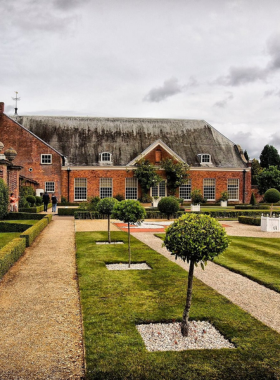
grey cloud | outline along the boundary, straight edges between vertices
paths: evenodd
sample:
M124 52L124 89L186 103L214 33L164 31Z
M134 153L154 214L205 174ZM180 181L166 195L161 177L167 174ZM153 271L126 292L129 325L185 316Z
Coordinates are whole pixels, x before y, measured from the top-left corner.
M265 91L264 96L265 97L275 96L280 97L280 90L276 89L272 90L269 90Z
M263 80L265 79L267 75L267 71L266 69L262 69L256 66L252 67L232 67L229 69L229 73L228 75L223 77L219 77L215 82L219 84L222 84L228 86L236 86L257 81L258 80Z
M268 135L266 139L264 139L263 136L257 136L256 134L249 132L236 131L238 132L231 131L233 132L228 131L227 133L227 137L231 139L234 143L239 145L242 147L243 151L247 150L248 153L250 158L256 158L258 159L263 148L266 144L269 144L270 138Z
M10 105L6 105L5 103L5 107L4 112L7 113L12 113L14 110L14 106Z
M225 108L229 101L230 101L234 98L233 94L229 92L225 98L215 103L214 106L222 108Z
M277 70L280 69L280 34L277 34L272 37L269 40L267 46L268 44L268 51L271 57L271 60L268 65L267 69L271 71Z
M76 7L80 7L84 4L88 3L88 0L76 1L78 0L54 0L53 5L59 9L64 10L68 10Z

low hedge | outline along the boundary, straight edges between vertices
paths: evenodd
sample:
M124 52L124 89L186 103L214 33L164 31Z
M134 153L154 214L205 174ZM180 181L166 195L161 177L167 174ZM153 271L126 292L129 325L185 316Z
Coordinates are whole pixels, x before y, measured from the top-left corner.
M74 213L77 212L77 208L58 208L58 215L63 216L74 216Z
M61 203L61 202L56 205L61 206L79 206L79 203L75 203L67 202Z
M239 216L238 219L239 223L250 225L259 226L261 225L261 218L259 217L253 217L243 216Z
M20 212L11 212L13 213L9 213L5 216L4 220L39 220L45 217L45 214L26 213Z
M0 222L0 232L23 232L29 228L30 228L30 225L24 224L14 223L10 223Z
M43 212L44 210L44 205L40 205L42 206L38 206L26 208L19 208L19 212L37 213ZM52 206L52 205L50 202L48 205L48 208L51 208Z
M107 215L100 214L99 212L95 211L78 211L75 209L71 209L74 210L73 216L74 214L75 219L107 219Z
M35 239L40 233L48 224L51 220L52 219L52 215L50 214L45 216L44 217L44 218L39 221L34 225L21 234L20 237L25 239L26 241L26 247L29 247Z
M261 210L268 210L270 207L266 205L260 204L256 205L235 205L235 209L244 210L249 209L247 210L251 209L254 210L252 209Z
M26 240L24 239L19 238L15 238L1 249L0 250L0 279L4 276L12 265L21 257L25 250L26 246Z

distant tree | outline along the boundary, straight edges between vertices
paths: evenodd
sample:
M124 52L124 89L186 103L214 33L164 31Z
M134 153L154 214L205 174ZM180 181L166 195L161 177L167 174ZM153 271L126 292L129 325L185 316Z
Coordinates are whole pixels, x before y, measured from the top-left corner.
M229 243L225 230L219 223L219 222L207 215L199 214L185 214L176 221L168 228L164 242L166 247L176 259L179 257L190 264L188 278L188 285L186 302L181 325L181 332L183 336L188 336L188 321L191 304L194 266L200 263L203 270L208 260L212 260L221 253L228 247Z
M246 150L244 152L244 157L245 157L248 162L249 160L249 156Z
M263 149L260 156L260 166L263 168L269 168L269 166L277 166L279 169L280 165L280 157L276 148L271 145L269 145L267 144Z
M100 200L97 205L97 211L104 215L107 215L108 221L108 242L111 243L110 226L110 217L113 212L114 207L118 202L118 200L114 198L104 198Z
M169 221L171 215L174 215L179 209L180 208L178 200L174 197L172 196L168 197L165 197L160 200L158 204L158 208L160 212L167 215Z
M9 206L9 191L8 187L4 181L4 180L0 178L0 219L2 219L8 214Z
M182 185L187 182L187 181L189 177L189 167L186 163L176 162L169 158L166 159L161 162L161 167L165 170L167 182L167 186L168 194L171 195L175 195L177 189Z
M140 159L136 164L137 168L134 173L134 174L138 180L142 191L142 195L145 197L148 193L151 187L158 185L162 180L162 179L156 172L156 171L155 167L151 164L149 160L144 159Z
M130 268L131 263L131 259L130 236L130 224L140 224L146 216L146 212L144 208L140 203L140 202L133 200L125 200L116 204L114 208L112 216L116 219L120 220L128 224L128 244L129 262L128 267Z
M280 191L280 170L278 170L276 166L271 166L267 169L263 169L261 173L257 176L257 180L258 190L260 194L264 194L268 189L273 188L278 189L276 190Z
M251 162L251 181L252 185L257 185L257 176L261 173L263 169L260 165L259 161L257 159L253 159Z

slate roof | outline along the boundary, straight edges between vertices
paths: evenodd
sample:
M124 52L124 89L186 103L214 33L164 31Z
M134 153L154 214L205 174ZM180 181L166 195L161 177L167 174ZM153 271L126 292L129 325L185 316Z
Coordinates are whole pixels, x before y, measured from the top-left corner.
M83 166L93 166L98 164L99 153L106 152L112 153L113 166L125 166L158 139L162 141L188 164L193 167L200 167L200 161L197 155L202 153L211 154L212 167L227 168L246 168L246 161L240 148L209 124L203 120L163 119L117 118L71 117L41 116L20 116L15 118L17 122L21 124L59 152L66 156L70 165Z

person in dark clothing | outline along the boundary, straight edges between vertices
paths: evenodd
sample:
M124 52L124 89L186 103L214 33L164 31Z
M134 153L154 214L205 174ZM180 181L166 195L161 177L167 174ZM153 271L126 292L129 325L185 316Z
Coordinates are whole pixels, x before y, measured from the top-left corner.
M54 193L51 198L52 204L52 212L56 212L57 203L57 199Z
M48 209L48 205L50 201L50 198L47 192L46 191L43 195L44 210L46 213Z

